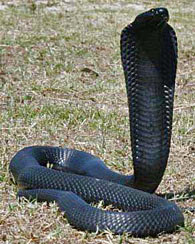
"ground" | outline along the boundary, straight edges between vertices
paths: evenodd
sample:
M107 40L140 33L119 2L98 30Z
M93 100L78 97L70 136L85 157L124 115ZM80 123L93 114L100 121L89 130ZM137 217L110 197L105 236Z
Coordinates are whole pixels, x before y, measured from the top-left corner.
M185 211L185 227L172 234L162 234L157 238L148 238L142 239L129 237L128 235L118 236L108 232L99 234L79 231L70 226L55 204L20 202L16 199L17 188L10 179L8 167L11 159L18 150L30 145L48 145L65 146L90 152L100 157L112 169L125 174L133 174L129 132L128 111L124 79L121 65L119 44L121 30L132 21L137 14L153 7L163 6L168 8L170 13L170 23L174 28L178 36L179 58L175 99L172 142L168 166L162 182L157 191L159 193L173 193L171 201L175 201L180 207L195 206L194 194L195 186L195 81L195 4L194 0L161 0L139 1L85 0L81 1L71 0L62 1L54 0L37 1L33 0L23 1L13 1L0 0L0 139L0 243L133 243L194 243L195 233L195 214Z

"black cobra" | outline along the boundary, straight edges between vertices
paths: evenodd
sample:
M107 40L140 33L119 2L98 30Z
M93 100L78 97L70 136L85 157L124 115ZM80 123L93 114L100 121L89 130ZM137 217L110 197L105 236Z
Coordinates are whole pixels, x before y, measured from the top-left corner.
M169 16L166 8L155 8L137 16L134 22L123 29L121 36L121 55L126 84L130 115L131 146L133 155L134 176L127 176L121 175L108 169L100 159L88 153L72 149L56 147L40 146L27 147L18 152L11 161L10 169L20 189L18 195L28 198L36 198L40 201L56 201L61 210L65 212L67 218L72 225L82 230L95 231L108 229L117 234L128 233L135 236L154 236L162 232L173 232L177 226L182 226L185 221L180 210L175 204L153 194L160 183L165 170L169 153L171 134L174 91L177 60L177 43L175 33L171 26L167 24ZM93 202L98 203L102 199L105 205L111 204L124 212L104 211L87 204ZM48 163L52 164L53 168L46 167Z

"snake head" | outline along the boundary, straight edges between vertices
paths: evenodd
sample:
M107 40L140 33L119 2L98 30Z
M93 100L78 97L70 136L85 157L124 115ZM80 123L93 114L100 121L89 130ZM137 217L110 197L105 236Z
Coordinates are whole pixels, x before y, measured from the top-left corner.
M152 30L161 29L165 26L169 19L169 14L167 9L165 8L153 8L148 11L138 15L132 24L135 29L150 29Z

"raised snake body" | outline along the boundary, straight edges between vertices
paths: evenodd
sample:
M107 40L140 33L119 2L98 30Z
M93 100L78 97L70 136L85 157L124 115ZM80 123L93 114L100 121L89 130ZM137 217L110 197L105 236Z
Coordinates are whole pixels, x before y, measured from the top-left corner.
M56 147L40 146L27 147L18 152L11 161L10 169L20 189L18 195L30 198L36 198L40 201L56 201L61 209L65 212L67 218L72 225L82 230L96 231L108 229L117 234L127 232L135 236L141 236L156 235L162 232L172 232L178 225L182 226L185 221L180 210L175 204L153 194L161 181L166 166L169 153L171 134L173 103L177 57L177 43L174 30L167 23L169 16L166 8L155 8L137 16L134 22L123 30L121 36L121 56L125 76L130 116L131 143L133 155L134 176L125 176L112 171L98 158L88 153L72 149ZM98 202L103 199L105 206L110 204L123 210L125 212L104 211L87 204L91 202ZM54 165L52 169L46 167L48 162Z

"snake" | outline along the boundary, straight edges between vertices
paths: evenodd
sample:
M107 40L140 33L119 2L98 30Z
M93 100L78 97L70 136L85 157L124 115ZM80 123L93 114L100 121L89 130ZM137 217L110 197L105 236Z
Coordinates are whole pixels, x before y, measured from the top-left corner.
M132 236L140 237L155 236L161 233L170 233L174 231L180 226L184 226L184 217L180 208L174 203L154 194L161 181L165 171L169 155L172 129L172 123L175 83L178 56L177 39L174 29L168 24L169 16L168 10L163 7L151 9L138 15L133 22L128 25L122 30L120 43L121 57L126 86L129 111L131 143L134 175L124 175L109 169L101 159L87 152L64 147L44 146L32 146L26 147L17 152L11 160L9 168L19 190L17 196L39 201L56 202L70 224L77 229L90 232L109 231L115 234L127 233ZM98 207L93 203L98 203L102 201L104 206L111 205L112 207L108 210Z

